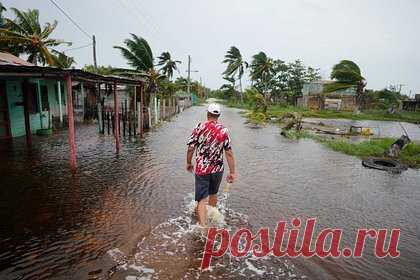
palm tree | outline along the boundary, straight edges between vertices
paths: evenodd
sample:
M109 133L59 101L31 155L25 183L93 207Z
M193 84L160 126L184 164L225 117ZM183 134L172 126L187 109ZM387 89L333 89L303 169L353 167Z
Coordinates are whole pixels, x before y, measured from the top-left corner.
M0 1L0 28L2 28L4 23L3 12L7 10Z
M357 100L360 101L363 93L366 82L364 78L361 74L361 71L358 65L352 61L348 60L343 60L336 64L333 68L331 74L331 79L338 81L335 83L330 85L330 88L334 88L336 89L343 88L347 88L352 86L356 86Z
M241 102L243 102L243 93L242 84L241 80L245 70L249 66L247 62L243 60L242 56L238 48L234 46L232 46L228 51L222 63L227 63L227 67L225 71L224 70L223 75L230 77L234 77L236 74L239 81L240 90L241 96Z
M187 91L188 85L188 80L186 78L182 77L178 77L175 81L176 82L174 82L178 90L185 91Z
M220 88L224 93L225 96L233 97L235 94L235 79L232 77L224 77L222 78L228 82L228 83L223 84Z
M36 10L21 11L15 8L11 8L15 15L15 20L5 19L5 23L0 30L0 48L18 55L21 54L28 54L28 61L36 65L38 62L44 65L47 64L54 66L55 61L52 48L64 44L71 45L71 43L56 39L48 38L57 26L57 20L52 23L46 23L42 28L39 21L39 11L35 9Z
M160 69L161 72L168 77L169 81L171 79L174 73L174 70L178 70L177 65L175 64L180 63L182 62L178 60L172 60L169 52L164 52L157 58L159 59L158 66L162 66Z
M54 51L55 54L54 59L55 60L54 65L59 68L66 69L68 69L72 67L72 66L75 62L74 58L72 57L67 56L64 52L60 52Z
M250 76L251 80L255 81L255 86L261 91L262 91L264 96L268 99L269 97L269 92L268 92L271 80L273 78L274 68L274 60L266 55L264 52L260 52L253 56L252 62L250 66L251 70Z
M127 39L124 41L125 47L119 46L114 46L114 48L119 49L123 56L127 60L129 65L133 67L136 70L145 72L149 71L154 68L154 63L153 54L151 49L147 41L143 38L131 33L132 39Z
M124 42L125 46L114 46L114 48L119 49L123 56L134 69L115 69L122 74L133 76L142 76L147 78L148 82L148 92L154 93L158 91L159 80L160 81L166 77L154 69L154 60L152 51L147 41L143 38L131 33L131 39L126 39Z

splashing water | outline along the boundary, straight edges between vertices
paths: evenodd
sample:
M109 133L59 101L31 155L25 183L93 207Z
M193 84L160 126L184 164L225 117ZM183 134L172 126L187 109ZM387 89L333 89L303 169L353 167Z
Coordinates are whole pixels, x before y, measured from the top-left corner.
M267 279L299 279L294 270L294 266L287 261L268 256L261 259L253 257L251 253L242 258L235 258L228 252L222 257L213 259L212 266L206 271L200 271L201 260L206 240L207 231L198 225L195 216L196 203L193 199L193 194L189 194L185 199L184 215L170 219L154 228L148 236L138 243L136 252L132 258L126 258L118 248L107 251L117 264L114 270L118 278L133 279L197 279L203 277L207 279L233 279L255 277ZM217 208L208 206L209 225L216 227L224 227L232 234L239 228L249 227L248 217L231 209L225 208L228 196L225 192L219 202ZM245 243L240 241L239 248L245 247ZM215 247L219 247L220 241L215 240Z

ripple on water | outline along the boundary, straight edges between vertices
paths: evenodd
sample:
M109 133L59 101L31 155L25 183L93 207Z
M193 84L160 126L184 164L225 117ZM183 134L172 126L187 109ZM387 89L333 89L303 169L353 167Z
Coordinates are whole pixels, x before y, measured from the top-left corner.
M114 260L117 266L112 269L117 278L128 277L145 277L149 279L208 279L239 279L243 278L286 279L302 279L295 271L294 265L285 260L268 257L261 259L257 259L250 254L242 258L236 258L227 253L224 257L214 259L208 271L200 271L202 253L206 241L205 233L197 224L193 214L195 206L192 193L185 198L184 214L175 218L170 219L156 226L147 237L144 237L138 244L133 258L128 258L118 247L107 252ZM248 217L225 206L228 197L224 195L219 205L219 212L225 214L216 223L219 227L223 226L232 234L239 228L249 228ZM245 245L241 243L241 248Z

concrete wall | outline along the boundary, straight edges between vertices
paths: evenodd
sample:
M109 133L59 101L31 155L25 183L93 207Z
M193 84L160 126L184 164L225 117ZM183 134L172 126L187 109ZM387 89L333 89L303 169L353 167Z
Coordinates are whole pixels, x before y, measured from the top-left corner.
M311 83L305 83L303 86L302 91L302 95L318 94L323 92L323 84L315 82Z
M352 87L338 90L333 92L328 93L324 93L324 87L325 83L317 82L316 81L311 83L307 83L303 85L302 93L302 97L299 97L296 104L300 107L306 108L314 110L318 110L330 107L325 104L325 99L333 99L340 100L340 106L337 107L338 110L344 110L351 111L356 108L356 87Z
M297 103L298 107L307 108L307 109L316 110L326 109L328 107L325 103L325 99L333 99L342 100L338 109L344 111L352 111L356 109L356 97L352 95L327 95L323 97L320 95L304 95L306 96L299 97Z

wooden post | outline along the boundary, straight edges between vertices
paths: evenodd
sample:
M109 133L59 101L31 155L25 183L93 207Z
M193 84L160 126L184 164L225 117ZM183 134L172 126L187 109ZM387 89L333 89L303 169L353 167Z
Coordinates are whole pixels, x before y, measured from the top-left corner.
M140 124L140 136L143 137L144 129L144 116L143 112L144 108L144 91L143 84L141 84L140 87L140 110L139 115L140 121L139 126Z
M61 86L61 82L59 81L57 81L58 95L59 111L59 116L60 124L60 128L63 124L63 118L62 105Z
M149 128L150 130L152 127L151 112L151 111L149 106L148 109L148 114Z
M136 135L137 133L136 125L137 125L136 121L138 117L137 114L137 86L134 86L134 94L132 106L130 101L130 118L131 116L133 117L129 119L133 121L133 128L134 130L133 135Z
M26 140L27 144L29 147L32 146L32 137L30 125L29 106L29 85L28 80L25 79L23 83L23 96L24 112L25 128L26 136Z
M74 119L73 110L72 89L72 79L70 74L69 73L66 77L67 95L67 108L68 114L67 112L68 120L68 137L70 152L70 164L71 170L73 174L75 173L77 168L76 161L76 151L75 136Z
M117 93L117 84L115 80L114 83L113 89L114 99L114 116L115 126L114 124L115 129L114 136L115 136L116 152L119 153L120 147L119 131L120 126L119 117L119 101Z
M121 102L121 106L122 118L123 134L124 138L125 137L126 127L126 122L125 107L123 102Z
M103 115L102 110L103 110L101 102L100 84L99 82L96 86L97 86L98 93L97 94L98 98L97 103L98 121L98 125L99 133L103 134Z
M165 109L166 105L166 99L164 98L162 98L162 101L163 105L162 103L163 111L163 118L161 119L165 120L166 118L166 107Z
M37 80L37 89L38 103L40 118L40 124L42 130L43 128L43 114L42 101L41 88L40 84L40 80Z
M154 96L154 111L155 115L154 113L155 119L155 126L158 122L158 103L157 105L158 100L156 96Z
M82 111L82 122L84 122L85 118L85 97L84 86L83 82L80 83L81 89L81 95Z

